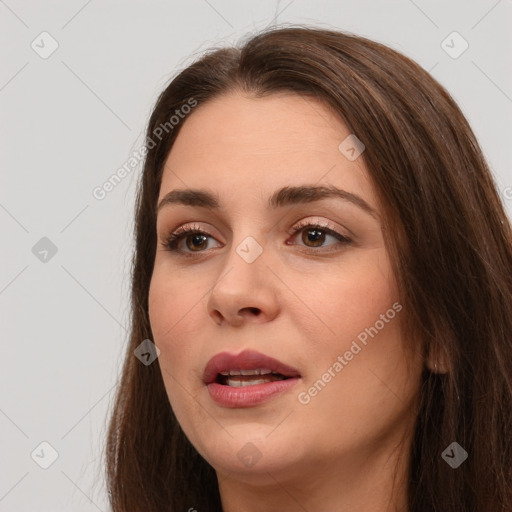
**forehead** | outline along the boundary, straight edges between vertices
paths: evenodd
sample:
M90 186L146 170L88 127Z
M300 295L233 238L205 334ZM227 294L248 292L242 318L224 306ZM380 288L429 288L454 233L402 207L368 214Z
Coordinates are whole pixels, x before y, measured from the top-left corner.
M377 209L376 200L367 171L361 157L351 162L338 147L351 133L343 122L328 108L318 100L296 94L274 94L260 99L238 93L231 93L217 98L195 108L186 119L166 160L163 173L160 197L175 187L210 188L233 199L249 194L253 191L266 191L267 196L275 189L283 186L309 184L331 184L364 196Z

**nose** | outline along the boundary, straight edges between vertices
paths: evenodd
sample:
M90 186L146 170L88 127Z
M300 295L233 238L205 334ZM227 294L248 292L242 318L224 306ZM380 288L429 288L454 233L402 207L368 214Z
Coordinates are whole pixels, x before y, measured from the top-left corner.
M279 291L276 287L276 280L272 271L268 268L265 250L252 262L243 258L237 250L237 246L233 245L212 288L207 303L208 313L217 325L227 324L234 326L239 326L247 322L258 323L264 323L273 320L279 313L281 301L278 296Z

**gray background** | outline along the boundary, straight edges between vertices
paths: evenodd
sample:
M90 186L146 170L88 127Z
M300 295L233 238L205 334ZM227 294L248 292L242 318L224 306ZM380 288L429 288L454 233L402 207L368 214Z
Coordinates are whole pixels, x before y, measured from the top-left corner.
M383 42L413 58L449 90L471 123L491 167L510 216L512 212L512 75L510 66L512 1L411 1L237 1L221 0L173 1L0 1L0 81L1 151L0 222L2 233L2 264L0 270L1 343L0 394L0 511L88 511L107 510L102 464L106 419L120 369L128 327L129 262L132 248L131 231L134 191L140 165L101 201L92 196L93 189L103 184L141 145L151 106L169 78L212 45L229 44L272 23L301 23L349 31ZM455 59L465 42L451 33L457 31L470 47Z

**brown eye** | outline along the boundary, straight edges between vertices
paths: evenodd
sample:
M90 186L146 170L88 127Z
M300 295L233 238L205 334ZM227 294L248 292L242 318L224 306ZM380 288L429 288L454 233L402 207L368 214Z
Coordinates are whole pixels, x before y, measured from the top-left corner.
M301 233L301 237L302 244L296 244L298 245L313 250L313 252L323 252L319 250L315 251L314 248L325 248L324 252L336 250L340 244L345 246L353 241L342 235L333 229L319 224L304 224L294 228L292 234L295 235ZM335 238L335 243L327 244L328 237Z
M215 240L212 236L194 225L192 226L182 227L169 235L163 244L165 249L174 252L183 253L187 255L203 252L207 249L209 240Z
M325 241L326 234L324 230L314 227L311 228L305 229L302 232L302 240L307 246L310 242L312 245L310 246L315 247L322 246Z
M187 248L193 251L204 249L208 246L208 237L203 234L193 234L187 236L185 240L186 240L186 244Z

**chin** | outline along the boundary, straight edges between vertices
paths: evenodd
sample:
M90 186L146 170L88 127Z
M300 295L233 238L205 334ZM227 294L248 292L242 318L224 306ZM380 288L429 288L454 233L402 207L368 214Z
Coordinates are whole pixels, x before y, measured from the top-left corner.
M268 438L268 428L264 434L259 436L254 434L254 427L249 425L244 429L245 433L240 430L232 437L226 436L216 442L210 438L200 453L216 471L223 474L234 473L242 475L263 476L266 482L268 478L268 473L279 472L297 465L299 461L303 459L303 454L294 447L291 438L275 436L272 440L274 433Z

